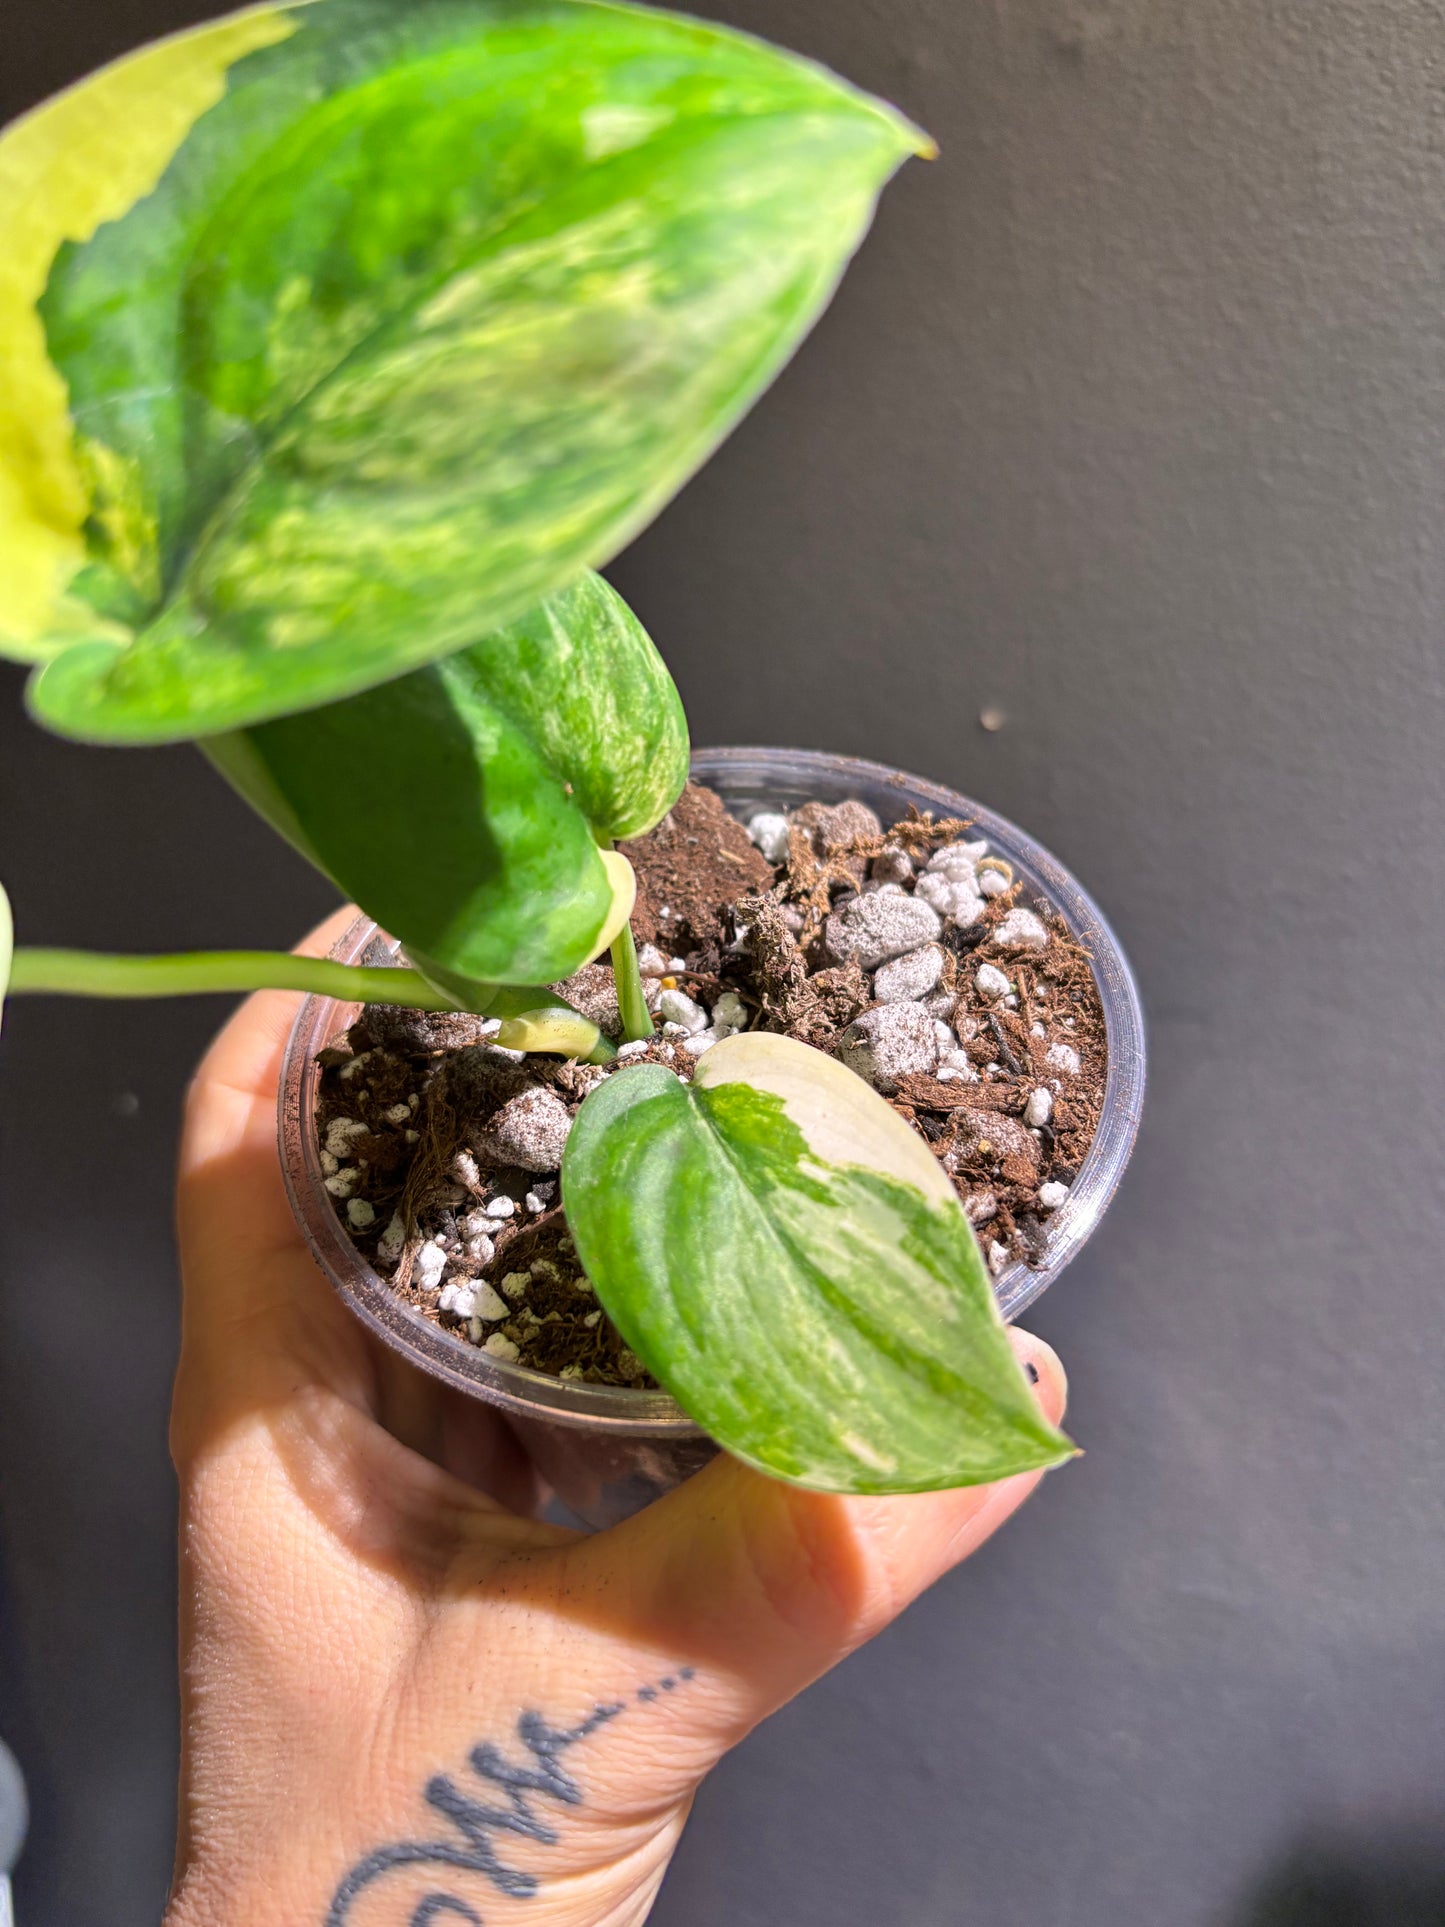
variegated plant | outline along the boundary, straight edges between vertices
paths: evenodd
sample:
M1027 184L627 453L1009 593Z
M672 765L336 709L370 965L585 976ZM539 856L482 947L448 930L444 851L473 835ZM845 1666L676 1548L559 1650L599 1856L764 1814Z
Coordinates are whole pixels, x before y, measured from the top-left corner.
M648 636L596 570L657 513L774 376L825 305L891 172L930 143L895 112L811 64L705 23L602 0L308 0L254 8L139 51L18 121L0 141L0 653L34 665L27 701L39 722L84 743L195 742L267 820L404 944L411 969L375 971L252 951L138 959L10 947L9 908L0 892L0 987L123 996L273 986L498 1015L513 1046L608 1058L613 1047L544 987L611 947L628 1035L651 1032L628 928L634 879L612 844L658 823L685 782L689 742L678 694ZM951 1188L920 1141L850 1071L788 1039L748 1035L705 1053L691 1088L652 1066L618 1069L583 1106L563 1168L568 1217L602 1301L648 1367L726 1447L780 1476L829 1489L896 1492L986 1479L1056 1461L1071 1449L1041 1418L1004 1339L978 1249Z

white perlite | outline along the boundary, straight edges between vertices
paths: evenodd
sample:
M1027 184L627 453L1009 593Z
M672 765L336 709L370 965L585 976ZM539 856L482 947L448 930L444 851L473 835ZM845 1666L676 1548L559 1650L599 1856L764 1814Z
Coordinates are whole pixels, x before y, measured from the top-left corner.
M1040 1086L1031 1091L1024 1108L1024 1121L1030 1128L1041 1128L1048 1123L1052 1113L1053 1103L1052 1093L1045 1087Z
M996 1277L1008 1262L1009 1254L1007 1245L996 1240L989 1243L987 1260L990 1272Z
M956 1081L973 1082L979 1081L977 1072L964 1049L955 1048L941 1052L937 1076L940 1082Z
M1071 1076L1078 1073L1081 1067L1081 1060L1079 1054L1072 1046L1062 1043L1051 1044L1045 1054L1045 1060L1049 1065L1058 1069Z
M477 1280L472 1287L472 1301L470 1315L484 1322L494 1323L510 1316L510 1306L486 1280Z
M942 916L948 917L961 927L968 927L983 914L983 900L970 873L967 877L943 873L926 873L916 884L916 899L926 902Z
M970 1222L976 1226L987 1222L997 1215L997 1200L995 1192L989 1189L970 1192L964 1199L963 1206L966 1215Z
M1008 994L1010 985L1007 975L995 965L986 962L976 972L974 982L980 994L991 999L1001 998Z
M438 1300L438 1310L451 1313L463 1318L471 1317L475 1298L475 1287L470 1281L448 1283L442 1287Z
M705 1009L682 990L674 987L663 989L658 1000L658 1013L665 1023L675 1023L681 1026L684 1033L689 1034L702 1031L708 1024L708 1017Z
M744 1030L749 1020L749 1010L742 998L734 991L729 990L723 993L717 1000L712 1009L711 1018L713 1027L724 1027L733 1032Z
M1060 1208L1065 1202L1068 1196L1068 1188L1064 1183L1054 1181L1040 1185L1038 1196L1041 1209L1051 1212Z
M746 827L748 836L767 861L775 864L783 862L788 855L789 825L787 816L772 812L760 812L749 820Z
M942 925L936 910L926 902L901 894L879 893L849 899L828 917L825 926L825 943L830 956L841 965L855 952L862 967L867 971L939 938Z
M713 1045L734 1034L733 1029L725 1024L707 1027L679 1039L679 1046L683 1051L692 1055L699 1055Z
M512 1217L516 1209L515 1203L510 1197L499 1195L488 1202L484 1209L488 1218L500 1220Z
M331 1120L327 1127L323 1145L324 1151L340 1160L350 1156L352 1140L368 1135L368 1126L360 1120L346 1117L336 1117Z
M447 1264L447 1254L432 1241L422 1246L416 1260L415 1275L418 1286L424 1290L434 1290L439 1285Z
M1046 948L1049 940L1047 929L1042 921L1034 912L1020 907L1009 911L994 928L991 940L1002 946L1041 950Z
M324 1183L328 1193L339 1200L350 1198L360 1178L360 1171L355 1166L343 1166L332 1175L325 1178Z
M943 972L946 954L940 945L930 944L895 958L880 967L874 980L874 995L878 1001L886 1003L919 1000L936 988Z
M987 853L988 846L986 840L959 842L944 846L931 857L926 867L928 873L957 877L974 877L979 862Z
M529 1271L516 1271L507 1274L501 1281L501 1292L507 1298L515 1301L523 1297L529 1288L531 1280Z
M640 975L649 976L661 976L668 973L668 960L657 946L652 944L645 944L638 950L638 963Z
M623 1044L618 1048L617 1055L618 1061L628 1061L641 1056L649 1049L650 1040L634 1040Z
M377 1245L377 1256L384 1262L393 1263L398 1260L406 1242L405 1226L400 1211L395 1211L383 1231Z
M546 1173L559 1170L572 1124L572 1115L554 1091L539 1085L527 1088L501 1106L489 1122L486 1147L499 1163L518 1166L527 1172Z
M932 1073L938 1062L938 1043L933 1021L920 1007L912 1003L883 1004L862 1014L845 1032L836 1053L840 1061L881 1092L893 1092L900 1077L916 1073Z
M366 1230L375 1222L376 1214L372 1205L364 1199L354 1198L347 1203L346 1214L348 1225L355 1230Z
M482 1348L488 1354L502 1361L509 1362L516 1362L520 1356L519 1348L515 1343L500 1332L493 1332L486 1340Z

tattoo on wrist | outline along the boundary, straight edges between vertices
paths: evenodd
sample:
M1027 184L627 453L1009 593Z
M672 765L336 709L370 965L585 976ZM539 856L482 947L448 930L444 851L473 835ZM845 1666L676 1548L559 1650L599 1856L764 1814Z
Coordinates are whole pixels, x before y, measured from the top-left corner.
M552 1846L561 1838L557 1825L536 1811L534 1800L576 1808L584 1804L583 1788L561 1762L568 1751L636 1704L650 1704L694 1677L694 1668L684 1667L622 1701L597 1705L577 1727L554 1729L535 1710L524 1711L516 1721L515 1734L525 1757L515 1764L492 1742L476 1745L468 1759L470 1774L486 1788L500 1789L505 1801L498 1805L465 1790L444 1772L433 1775L424 1788L424 1800L454 1829L450 1838L396 1842L378 1847L356 1863L339 1885L325 1917L325 1927L349 1927L355 1902L378 1881L404 1868L433 1868L482 1877L497 1892L511 1898L531 1898L541 1885L536 1875L506 1866L498 1850L497 1837L511 1834ZM417 1900L408 1927L432 1927L436 1923L460 1921L483 1927L483 1917L460 1893L437 1890Z

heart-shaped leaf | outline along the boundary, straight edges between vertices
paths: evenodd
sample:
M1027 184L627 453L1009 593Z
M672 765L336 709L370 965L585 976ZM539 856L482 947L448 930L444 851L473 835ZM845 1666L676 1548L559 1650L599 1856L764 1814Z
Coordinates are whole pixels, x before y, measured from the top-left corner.
M223 97L186 127L156 189L86 242L61 249L41 305L51 366L41 401L69 393L69 439L47 415L49 509L23 463L8 475L30 518L86 545L63 609L31 619L16 653L51 656L31 692L40 720L82 740L156 741L228 730L361 691L473 642L611 554L652 517L770 380L824 306L890 172L927 142L892 111L808 64L729 31L641 8L570 0L315 0L249 17L274 39L229 66ZM65 180L111 164L111 145L74 149L41 139L48 165L30 169L31 226L54 247L75 230ZM40 113L80 112L86 88ZM34 116L5 138L37 145ZM85 86L115 88L128 63Z
M689 1414L730 1452L761 1469L812 1488L859 1493L906 1492L981 1483L1062 1461L1073 1448L1044 1418L1007 1341L980 1252L951 1184L921 1139L856 1075L822 1053L784 1037L752 1033L725 1040L702 1054L691 1086L655 1064L619 1070L587 1098L569 1138L563 1169L565 1213L588 1277L628 1343Z
M689 744L682 704L665 665L625 601L602 578L589 574L518 621L444 660L373 691L207 742L203 747L263 815L404 945L414 962L434 980L541 985L567 977L609 943L631 910L633 877L624 857L598 844L643 833L663 816L686 783Z

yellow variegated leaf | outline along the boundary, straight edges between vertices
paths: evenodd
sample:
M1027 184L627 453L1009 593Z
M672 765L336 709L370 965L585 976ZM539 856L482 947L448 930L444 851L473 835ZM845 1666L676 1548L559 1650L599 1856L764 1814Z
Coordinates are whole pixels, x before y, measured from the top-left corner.
M75 447L65 382L49 360L37 306L62 243L87 241L101 224L118 218L151 191L194 122L223 95L227 70L240 56L294 33L296 21L274 6L262 6L179 34L100 71L23 117L0 136L0 200L5 230L0 255L0 643L0 653L31 661L59 652L73 636L105 635L107 626L85 605L64 606L66 585L86 559L82 534L91 494Z

